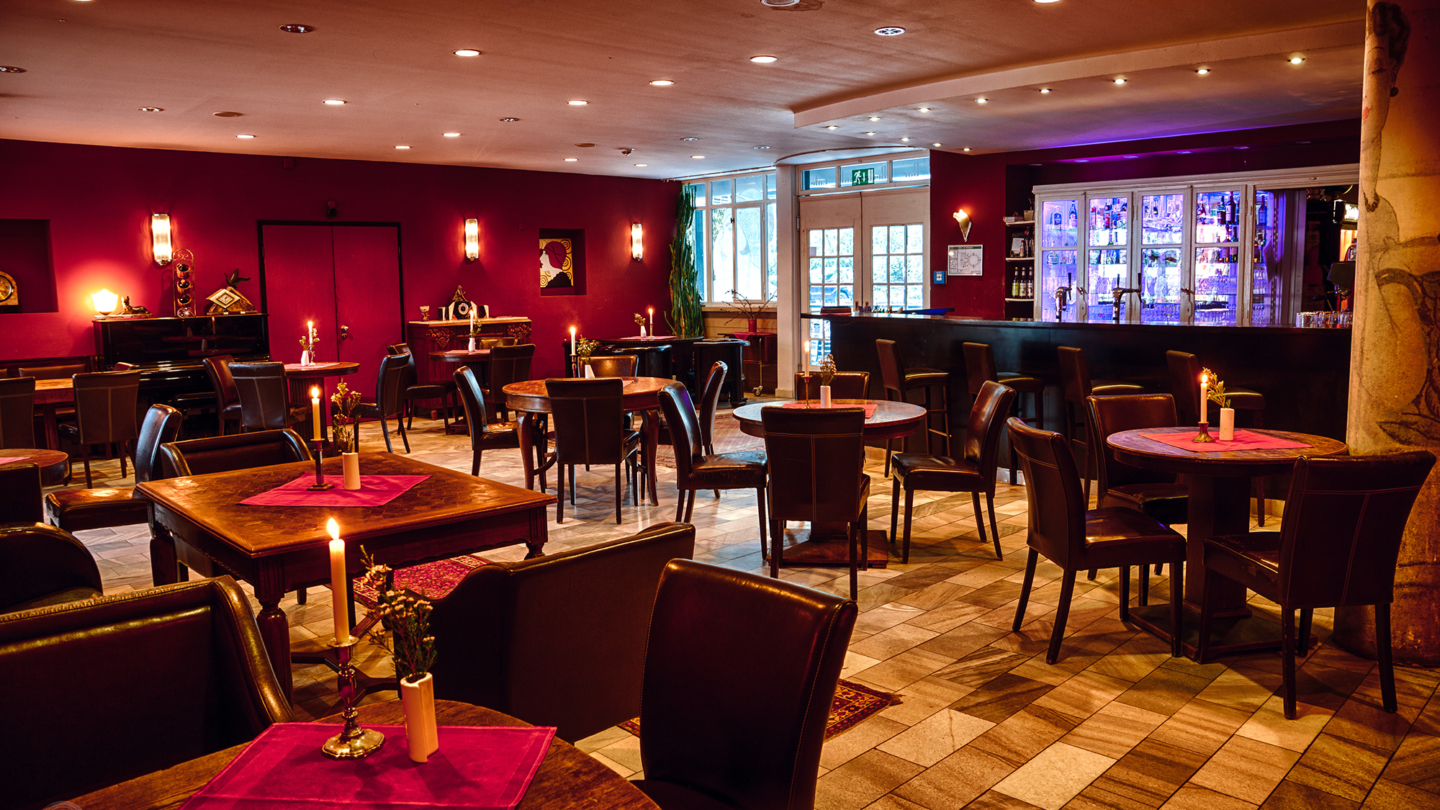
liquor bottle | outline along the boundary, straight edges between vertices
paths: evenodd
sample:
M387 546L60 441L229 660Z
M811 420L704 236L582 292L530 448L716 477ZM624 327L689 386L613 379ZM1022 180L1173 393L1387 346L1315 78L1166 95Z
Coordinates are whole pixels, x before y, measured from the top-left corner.
M1019 297L1020 283L1019 272L1017 269L1012 276L1009 292L1009 297Z

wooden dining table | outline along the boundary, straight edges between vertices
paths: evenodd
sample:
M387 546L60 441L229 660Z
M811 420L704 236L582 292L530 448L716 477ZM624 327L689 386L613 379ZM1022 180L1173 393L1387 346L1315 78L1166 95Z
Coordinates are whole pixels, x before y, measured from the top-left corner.
M1164 433L1195 436L1197 427L1149 428L1113 433L1106 441L1119 462L1140 468L1183 475L1188 488L1185 588L1186 628L1181 646L1193 657L1198 643L1198 617L1202 600L1209 600L1215 610L1214 635L1210 649L1216 655L1279 647L1279 626L1253 614L1247 606L1247 590L1237 582L1222 578L1212 593L1205 593L1203 553L1205 541L1213 537L1244 533L1249 529L1251 478L1285 473L1291 470L1300 456L1329 456L1345 453L1345 443L1322 436L1274 430L1249 429L1251 433L1295 443L1301 447L1221 451L1206 451L1207 443L1181 448L1148 437L1144 434ZM1135 623L1168 641L1172 635L1169 608L1161 604L1131 609L1130 614Z
M470 367L478 377L482 387L488 390L488 375L491 352L488 348L472 350L460 349L431 352L428 356L431 361L456 364ZM469 435L470 427L463 414L456 414L454 421L447 426L447 433Z
M73 378L66 377L55 379L37 379L35 386L35 408L41 412L44 428L44 445L56 451L60 448L57 411L62 406L74 406Z
M637 788L601 762L555 737L519 805L517 810L580 810L658 810L658 806ZM72 799L72 803L83 810L174 810L200 790L246 749L249 743L238 745ZM443 745L445 726L529 726L524 721L486 708L448 700L436 700L435 707ZM358 720L362 727L403 724L403 711L399 700L360 706ZM336 714L318 721L339 724L342 718ZM364 767L365 759L354 763L357 768Z
M0 459L11 458L16 460L0 464L0 468L31 463L36 464L39 468L42 484L51 485L63 482L68 472L69 456L66 452L44 448L0 448Z
M175 541L182 541L210 558L221 570L252 585L262 609L257 619L278 679L289 696L292 687L289 623L278 605L285 592L330 583L326 519L335 518L346 541L347 571L352 577L363 572L359 555L363 547L377 562L396 568L523 542L529 558L540 556L547 539L547 507L554 497L387 453L361 453L361 475L430 476L383 506L249 506L240 502L315 472L314 461L310 461L143 482L135 490L151 502L151 566L155 586L178 581ZM325 476L341 476L341 458L323 461Z
M335 361L302 365L298 363L288 363L283 366L288 387L288 401L292 406L307 403L311 400L309 388L318 383L321 389L322 406L321 419L325 421L329 408L323 391L325 378L347 376L357 373L361 365L357 362ZM313 429L308 414L306 420L298 424L295 429L303 436L313 436Z

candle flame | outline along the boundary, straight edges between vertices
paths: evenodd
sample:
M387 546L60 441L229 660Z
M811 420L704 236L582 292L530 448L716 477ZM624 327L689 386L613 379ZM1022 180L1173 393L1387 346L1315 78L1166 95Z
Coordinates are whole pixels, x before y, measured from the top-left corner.
M1200 376L1200 382L1202 386L1207 385L1207 375L1203 373Z
M332 539L338 541L340 540L338 523L331 517L327 522L327 531Z
M310 394L312 399L318 399L320 395L320 391L318 387L312 387L310 390Z

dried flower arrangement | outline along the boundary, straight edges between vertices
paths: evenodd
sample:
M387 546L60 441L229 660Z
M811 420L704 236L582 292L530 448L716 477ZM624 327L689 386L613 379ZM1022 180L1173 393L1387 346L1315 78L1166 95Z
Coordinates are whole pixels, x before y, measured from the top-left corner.
M333 421L335 442L342 452L358 452L358 421L352 413L362 397L358 391L350 391L346 383L341 381L330 398L334 408Z
M394 589L391 567L374 563L373 557L361 546L361 560L366 569L363 581L379 594L376 609L380 622L368 634L374 642L392 654L397 679L414 681L427 673L436 659L435 638L430 634L429 621L432 606L429 600L411 593Z

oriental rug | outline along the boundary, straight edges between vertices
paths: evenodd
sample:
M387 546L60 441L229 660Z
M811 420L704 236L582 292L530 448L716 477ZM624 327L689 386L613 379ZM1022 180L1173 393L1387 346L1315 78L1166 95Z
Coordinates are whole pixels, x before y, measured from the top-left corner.
M433 601L445 597L469 572L489 563L486 559L478 555L470 554L398 569L393 573L393 585L400 590L406 590ZM356 601L368 608L374 608L378 603L379 592L366 584L362 576L354 579L354 593Z
M840 678L826 725L823 739L827 740L847 730L887 707L901 703L900 696L874 689ZM636 719L621 723L618 727L640 737L640 721Z
M729 413L717 413L716 418L714 440L714 449L717 454L761 450L765 449L764 439L748 435L741 431L739 422ZM657 449L656 462L659 466L673 469L675 465L673 446L661 444Z

